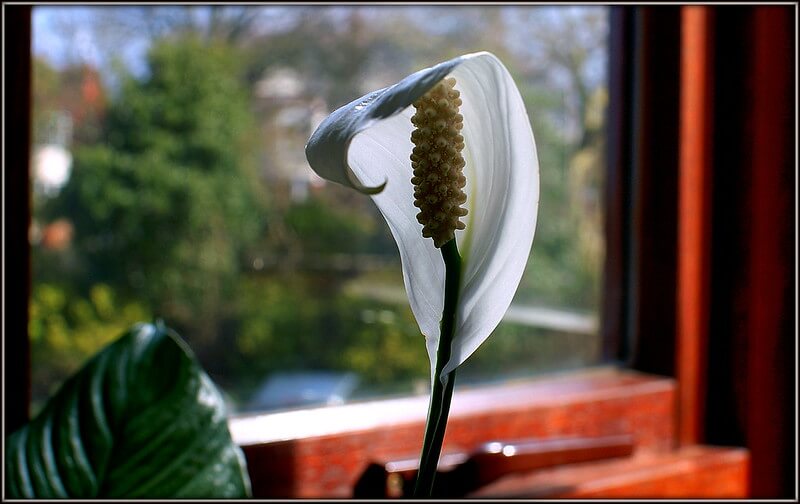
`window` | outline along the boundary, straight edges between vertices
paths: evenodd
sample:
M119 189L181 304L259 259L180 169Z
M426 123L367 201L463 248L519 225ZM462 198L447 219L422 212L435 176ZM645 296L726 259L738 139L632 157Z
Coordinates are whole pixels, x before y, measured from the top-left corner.
M41 6L33 9L33 176L31 336L34 410L86 358L136 320L159 315L180 331L238 412L276 410L426 392L429 376L427 356L404 291L396 246L370 198L323 181L308 168L303 147L316 125L332 110L367 92L389 85L423 66L484 48L501 54L519 84L533 123L541 162L541 215L538 230L529 266L505 322L460 371L460 386L509 380L547 371L576 369L600 362L599 311L604 246L602 196L608 17L606 8L478 7L174 7L86 8ZM566 32L581 34L569 45L560 42Z

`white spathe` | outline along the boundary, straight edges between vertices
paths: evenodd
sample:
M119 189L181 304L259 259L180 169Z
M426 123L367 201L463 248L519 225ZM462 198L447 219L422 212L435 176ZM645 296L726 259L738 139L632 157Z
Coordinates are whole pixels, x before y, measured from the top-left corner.
M421 237L422 226L416 219L417 209L414 205L411 161L412 103L447 76L454 77L463 102L462 106L466 187L468 215L462 219L466 230L456 232L456 239L463 261L462 281L451 358L444 369L441 378L465 361L496 328L509 306L519 284L530 253L537 219L539 192L539 165L530 121L518 89L505 66L491 53L481 52L462 56L412 74L394 85L369 94L338 109L325 119L311 137L306 147L306 155L310 165L320 176L370 194L389 225L400 252L405 286L413 313L425 338L433 374L443 306L445 269L440 250L434 247L433 240Z

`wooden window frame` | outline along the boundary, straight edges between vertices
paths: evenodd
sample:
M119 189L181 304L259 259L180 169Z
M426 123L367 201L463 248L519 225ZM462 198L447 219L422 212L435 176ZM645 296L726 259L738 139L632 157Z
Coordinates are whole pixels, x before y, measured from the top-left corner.
M796 347L795 290L790 279L796 279L796 239L789 188L796 187L794 142L796 109L792 88L796 7L619 6L611 8L610 112L608 125L607 236L603 315L604 357L631 369L583 373L527 384L528 391L504 409L491 400L499 390L461 392L472 398L459 406L457 391L449 438L476 441L474 425L480 425L490 436L517 435L529 427L534 435L575 434L590 424L599 433L638 432L645 454L623 470L642 475L637 481L619 481L620 461L577 468L556 468L546 475L560 481L587 480L607 482L592 489L578 485L549 496L698 496L675 494L678 486L689 492L709 488L698 475L715 475L731 483L728 493L760 497L789 497L796 493L793 428L796 369L791 359ZM27 328L30 269L28 234L30 219L29 149L30 141L31 6L5 6L6 89L5 128L4 261L4 426L6 436L27 421L30 392ZM244 443L255 487L267 497L265 470L275 466L321 468L339 459L346 467L364 446L388 446L399 441L408 452L424 418L408 418L403 427L389 423L369 429L341 427L338 432L303 438ZM659 455L691 459L708 470L663 474L645 465ZM539 474L529 481L503 482L495 495L535 495L531 487ZM621 410L634 415L641 404L658 413L627 424ZM700 450L698 443L748 447L749 452ZM281 496L325 496L300 487ZM325 423L325 411L313 410L316 422ZM382 454L393 457L398 448L386 448ZM244 419L233 419L232 430L236 431ZM730 221L746 222L743 232ZM699 43L701 52L688 52Z
M616 305L607 296L605 327L613 328L606 341L635 370L675 377L677 386L676 444L687 446L697 443L747 447L752 460L748 478L749 497L796 497L796 360L796 220L796 142L796 30L797 5L616 7L613 13L612 52L609 199L629 212L609 206L610 278L630 288L605 289L624 301Z
M31 192L29 160L30 156L31 124L31 6L4 6L4 59L5 113L3 175L4 179L3 268L3 360L4 438L28 421L30 398L30 347L27 332L30 289L30 254L29 239Z

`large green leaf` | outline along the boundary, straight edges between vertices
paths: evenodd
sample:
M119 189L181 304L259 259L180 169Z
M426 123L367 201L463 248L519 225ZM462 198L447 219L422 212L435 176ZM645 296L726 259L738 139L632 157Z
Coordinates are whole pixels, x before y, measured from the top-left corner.
M250 496L250 484L243 455L230 437L224 403L216 387L194 358L186 345L175 333L158 323L137 325L94 357L76 374L69 379L35 419L9 437L6 446L6 498L240 498Z

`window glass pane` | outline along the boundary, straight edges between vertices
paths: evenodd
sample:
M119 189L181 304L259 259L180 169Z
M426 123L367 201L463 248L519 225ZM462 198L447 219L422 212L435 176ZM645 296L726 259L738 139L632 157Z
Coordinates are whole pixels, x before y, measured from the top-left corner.
M305 162L304 144L315 127L331 111L365 93L391 84L416 70L465 53L488 49L500 57L515 77L531 117L541 164L541 208L532 254L512 307L494 335L458 371L461 385L503 380L596 364L599 357L598 312L604 248L602 195L605 130L607 9L602 7L425 7L229 7L187 6L75 7L34 7L33 222L31 233L34 277L30 328L35 409L89 356L135 321L160 317L182 334L238 412L341 402L394 394L428 393L429 366L423 342L405 296L396 245L370 198L319 179Z

